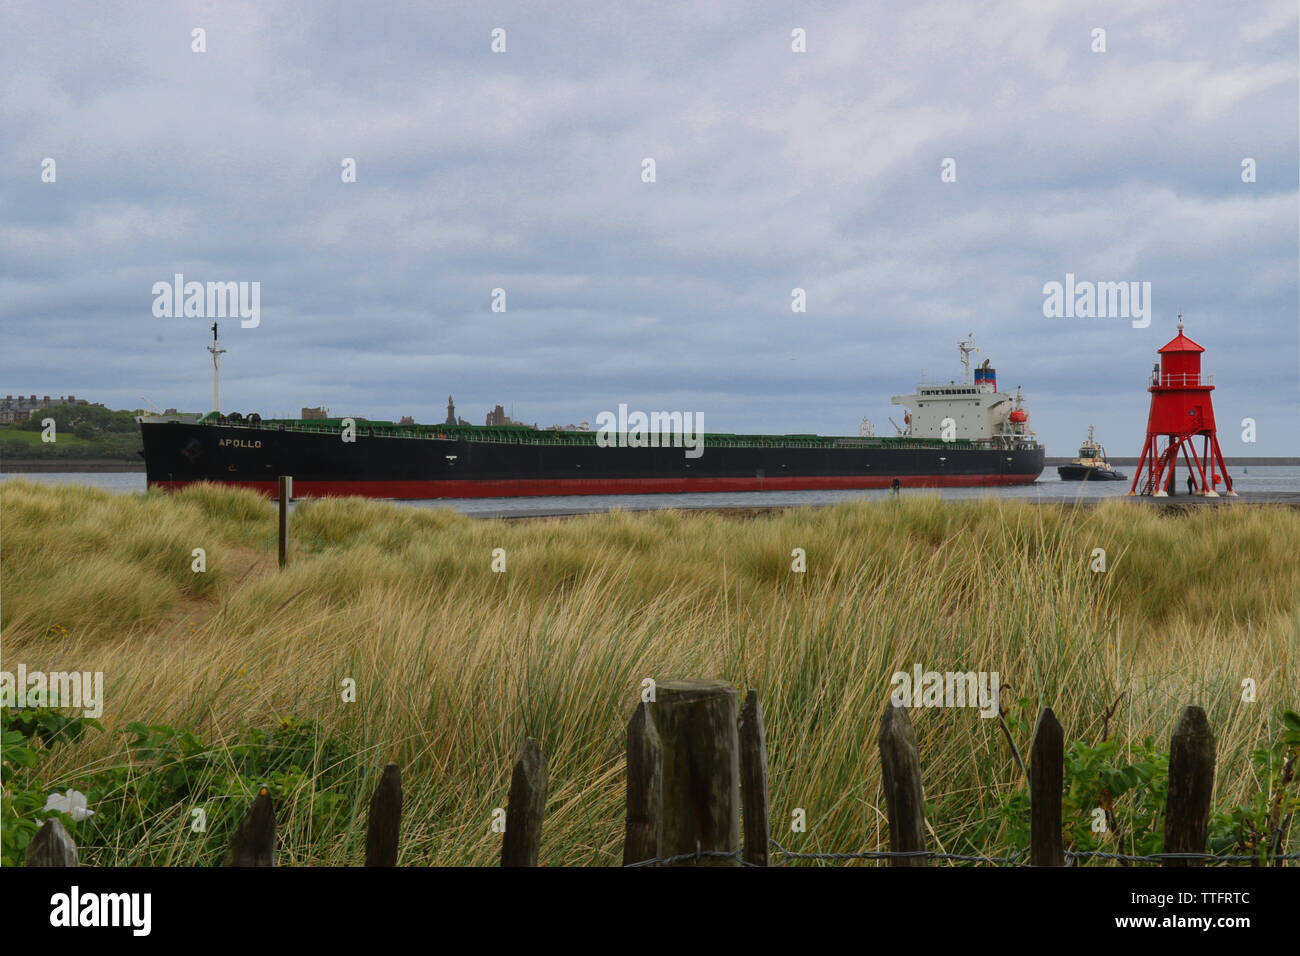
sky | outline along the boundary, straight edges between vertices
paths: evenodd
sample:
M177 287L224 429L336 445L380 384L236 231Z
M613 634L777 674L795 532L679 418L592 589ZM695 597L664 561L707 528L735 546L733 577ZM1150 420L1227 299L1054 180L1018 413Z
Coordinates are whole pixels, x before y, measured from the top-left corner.
M38 3L9 0L0 7L0 394L74 394L118 408L211 408L210 317L155 315L155 282L259 282L258 323L222 322L222 409L281 416L324 403L334 415L441 422L451 392L459 415L477 424L499 402L525 423L570 425L618 408L698 412L708 431L856 434L864 417L890 435L891 398L927 381L961 380L957 342L971 333L1005 391L1022 386L1032 425L1050 454L1071 455L1091 423L1112 455L1136 455L1145 433L1148 373L1183 312L1187 334L1204 346L1225 455L1300 455L1300 29L1296 2L1163 2L655 3ZM1150 283L1150 319L1046 316L1044 286L1085 281Z

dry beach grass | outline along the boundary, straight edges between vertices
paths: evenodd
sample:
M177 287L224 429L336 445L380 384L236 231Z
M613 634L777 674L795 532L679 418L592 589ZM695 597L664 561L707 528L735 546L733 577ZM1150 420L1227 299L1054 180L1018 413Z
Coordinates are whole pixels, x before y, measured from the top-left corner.
M1050 703L1070 736L1099 742L1104 711L1121 698L1108 733L1123 740L1167 739L1182 705L1203 705L1219 740L1215 806L1233 806L1269 782L1256 779L1248 753L1277 737L1281 711L1300 702L1300 511L1266 507L1203 509L1173 519L1120 500L1081 510L1002 500L948 502L922 495L753 518L663 512L510 523L357 499L300 503L293 519L290 567L276 569L274 509L251 493L204 486L173 495L127 495L10 481L1 485L4 668L104 671L106 731L51 751L44 773L51 784L74 786L83 775L130 761L120 730L130 721L190 727L211 743L289 716L312 719L353 746L347 789L352 822L320 831L307 824L311 787L285 799L281 859L290 864L356 864L361 858L365 801L387 759L402 763L406 792L402 864L489 864L497 859L500 837L488 828L493 808L504 805L511 765L526 734L538 738L550 762L551 789L542 847L544 865L612 865L622 859L622 735L644 677L708 677L759 690L767 716L774 836L799 850L845 851L887 848L875 737L894 671L913 669L997 671L1027 703L1025 720ZM1006 835L980 828L1001 796L1025 786L997 724L968 709L914 710L928 801L937 805L930 846L954 850L976 832L983 852L1006 852ZM189 809L181 805L142 822L144 836L90 853L92 863L208 863L184 825ZM791 839L785 832L793 807L807 810L808 832ZM790 571L794 548L807 551L807 573ZM1089 570L1094 548L1106 549L1107 572ZM1241 701L1246 677L1258 682L1258 703ZM190 570L194 548L206 549L207 572ZM356 679L356 703L341 700L343 679ZM495 548L505 549L506 572L490 570Z

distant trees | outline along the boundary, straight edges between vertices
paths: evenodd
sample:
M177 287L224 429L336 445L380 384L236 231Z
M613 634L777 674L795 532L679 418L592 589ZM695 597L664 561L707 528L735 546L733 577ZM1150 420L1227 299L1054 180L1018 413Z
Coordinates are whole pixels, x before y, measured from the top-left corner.
M131 433L138 434L139 428L133 412L125 410L112 410L100 405L80 405L56 404L35 412L19 426L26 431L41 431L43 419L53 418L58 431L73 434L85 439L90 440Z
M0 457L19 460L70 458L106 458L136 461L142 446L139 426L135 419L135 411L113 410L97 405L78 405L58 404L36 411L29 419L11 428L25 432L38 432L43 429L42 420L53 418L56 424L56 441L52 443L6 437L14 433L9 427L0 428ZM82 441L66 442L61 439L74 436Z

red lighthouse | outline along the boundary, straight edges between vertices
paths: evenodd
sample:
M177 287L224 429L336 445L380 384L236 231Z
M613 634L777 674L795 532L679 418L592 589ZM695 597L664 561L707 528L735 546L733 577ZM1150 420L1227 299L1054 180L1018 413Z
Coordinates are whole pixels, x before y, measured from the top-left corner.
M1201 373L1201 358L1204 348L1185 336L1180 313L1177 336L1159 350L1161 364L1151 373L1151 402L1146 439L1129 494L1164 496L1177 491L1174 481L1179 452L1184 457L1196 494L1218 497L1217 486L1222 482L1226 494L1235 496L1217 439L1211 397L1214 376ZM1194 440L1203 436L1202 454L1198 456Z

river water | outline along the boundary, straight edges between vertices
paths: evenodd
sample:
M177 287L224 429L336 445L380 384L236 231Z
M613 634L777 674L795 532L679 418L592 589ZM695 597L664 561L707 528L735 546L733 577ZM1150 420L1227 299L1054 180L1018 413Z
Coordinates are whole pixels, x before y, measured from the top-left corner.
M406 507L449 507L468 515L484 517L522 517L600 512L617 509L632 510L784 507L825 504L849 500L884 500L891 492L884 490L792 491L631 495L565 496L502 498L446 499L393 502ZM903 489L903 495L930 494L945 499L976 499L986 497L1063 501L1088 500L1124 496L1128 490L1130 481L1090 482L1062 482L1051 465L1033 485L976 488ZM1229 468L1237 490L1243 498L1281 493L1300 493L1300 466L1261 465ZM71 484L84 485L122 493L141 493L145 491L145 473L78 473L0 474L0 480L17 479L46 484ZM1131 478L1132 466L1120 468Z

